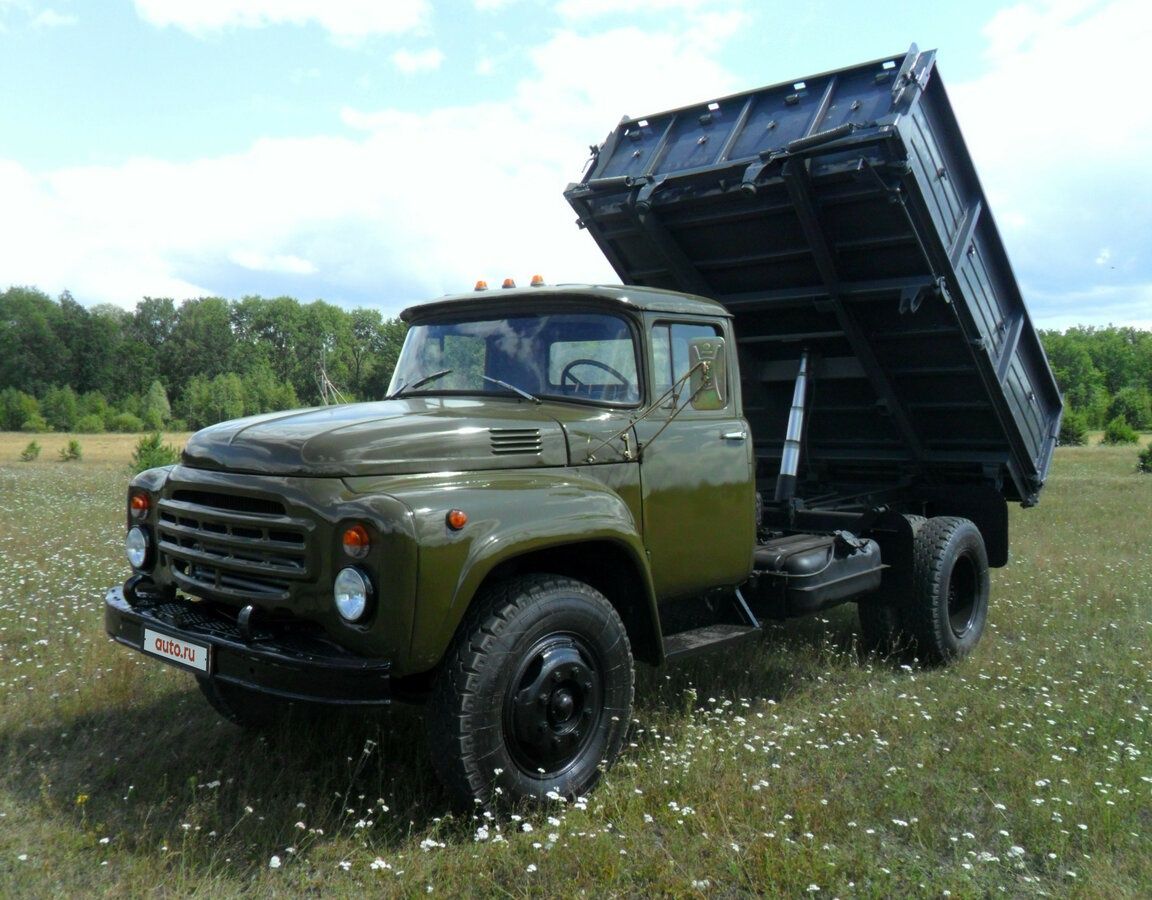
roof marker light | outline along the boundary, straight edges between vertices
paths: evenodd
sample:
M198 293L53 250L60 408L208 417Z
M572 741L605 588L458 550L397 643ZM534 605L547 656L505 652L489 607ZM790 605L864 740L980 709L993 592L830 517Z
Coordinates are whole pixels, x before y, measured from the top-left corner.
M514 279L510 277L505 278L502 284L502 288L505 289L515 288L516 286Z
M475 291L486 291L488 288L487 282L481 279L476 281L474 288Z
M539 287L544 286L545 282L543 276L539 274L533 275L530 283L532 287Z

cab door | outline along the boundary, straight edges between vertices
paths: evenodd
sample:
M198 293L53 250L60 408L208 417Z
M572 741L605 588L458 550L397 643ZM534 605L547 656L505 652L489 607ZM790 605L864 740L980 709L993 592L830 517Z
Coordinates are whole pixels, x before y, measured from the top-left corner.
M685 379L676 396L669 396L654 413L634 426L641 448L641 480L644 538L657 595L662 598L692 594L711 587L739 584L750 575L755 537L755 499L754 460L751 433L741 413L738 372L731 365L727 373L726 405L722 409L704 410L692 408L690 383ZM649 377L652 401L671 390L690 370L689 343L693 338L723 336L729 360L735 359L731 335L721 321L688 318L674 319L652 317L648 322L650 342Z

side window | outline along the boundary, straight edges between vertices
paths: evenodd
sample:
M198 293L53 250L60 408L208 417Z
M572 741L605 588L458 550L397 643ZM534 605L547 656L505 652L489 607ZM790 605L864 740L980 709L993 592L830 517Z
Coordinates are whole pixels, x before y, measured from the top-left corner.
M659 397L670 390L677 381L684 379L683 384L679 386L679 406L687 405L691 396L691 389L686 377L691 366L689 355L689 341L695 338L718 336L719 332L715 325L660 322L654 326L652 336L653 362L655 373L655 396ZM671 398L664 404L670 406Z

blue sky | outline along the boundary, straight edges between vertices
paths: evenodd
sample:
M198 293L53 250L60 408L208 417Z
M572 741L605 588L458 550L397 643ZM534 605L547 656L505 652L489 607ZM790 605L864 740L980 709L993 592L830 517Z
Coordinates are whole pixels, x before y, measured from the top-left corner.
M388 315L417 300L468 287L477 277L523 279L540 270L551 281L614 281L614 276L562 198L564 184L580 177L589 144L600 141L622 115L648 113L899 52L912 43L938 49L938 61L1033 316L1041 327L1110 323L1152 326L1152 110L1139 97L1152 22L1143 0L860 4L855 2L778 3L770 0L315 0L0 0L0 285L33 284L53 294L68 289L82 302L133 306L142 296L279 295L379 308Z

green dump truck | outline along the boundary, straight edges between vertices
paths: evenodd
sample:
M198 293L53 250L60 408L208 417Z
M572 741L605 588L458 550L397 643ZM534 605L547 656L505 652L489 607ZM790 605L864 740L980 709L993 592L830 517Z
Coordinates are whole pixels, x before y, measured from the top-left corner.
M211 705L241 726L270 725L295 704L369 706L401 699L425 704L430 752L452 796L463 803L583 795L618 754L630 723L636 659L652 665L760 635L763 623L856 602L865 646L939 664L962 658L979 642L989 607L989 568L1008 562L1008 502L1036 503L1059 429L1061 401L929 52L908 54L619 123L566 196L619 275L623 286L534 286L451 295L404 311L409 331L387 399L227 421L195 434L178 465L145 471L128 487L126 547L133 575L106 596L106 630L117 642L191 672Z

